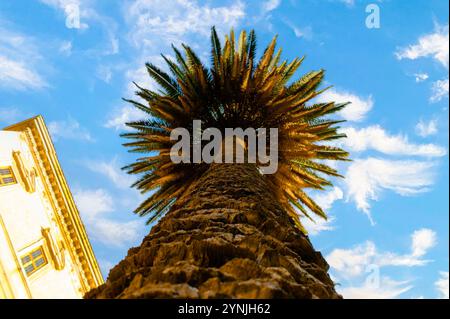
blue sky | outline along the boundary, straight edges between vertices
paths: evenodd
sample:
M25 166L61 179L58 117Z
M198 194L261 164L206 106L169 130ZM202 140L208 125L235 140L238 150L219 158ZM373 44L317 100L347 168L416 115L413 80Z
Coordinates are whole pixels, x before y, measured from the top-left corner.
M449 246L448 147L449 143L448 110L448 2L444 0L385 1L334 0L200 1L170 0L34 0L11 1L0 0L0 125L5 126L37 114L43 115L51 132L63 168L74 195L104 274L125 255L129 247L138 245L150 228L131 212L143 197L129 187L133 179L120 171L120 167L134 160L121 145L125 121L139 118L141 114L121 101L121 97L132 97L132 81L154 88L143 67L146 60L161 66L160 53L171 54L170 44L189 43L208 62L209 29L214 24L222 34L234 26L235 30L256 28L260 51L276 33L285 58L307 55L299 73L321 68L326 69L326 83L334 85L321 99L354 102L338 116L348 120L343 129L349 137L342 144L351 151L353 162L337 166L346 177L326 192L312 194L328 211L330 220L308 225L313 243L324 255L331 266L330 272L344 297L419 298L448 297ZM366 27L366 6L372 2L379 7L380 28Z

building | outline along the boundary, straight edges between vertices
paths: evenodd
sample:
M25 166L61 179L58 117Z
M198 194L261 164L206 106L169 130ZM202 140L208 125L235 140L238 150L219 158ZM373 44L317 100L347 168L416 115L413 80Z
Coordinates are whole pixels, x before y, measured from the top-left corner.
M70 191L58 161L54 147L42 117L38 116L0 130L0 298L80 298L89 290L103 283L103 278Z

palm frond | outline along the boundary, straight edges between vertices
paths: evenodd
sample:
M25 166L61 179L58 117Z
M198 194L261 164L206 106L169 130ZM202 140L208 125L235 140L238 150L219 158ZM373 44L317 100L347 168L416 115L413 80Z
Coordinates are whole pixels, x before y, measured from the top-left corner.
M135 84L138 89L136 93L144 102L129 99L125 99L149 118L126 123L131 130L120 135L128 141L124 145L132 152L145 154L123 170L138 177L133 186L142 192L152 194L134 210L138 215L149 217L148 223L154 222L168 211L189 188L194 181L206 171L208 164L173 163L170 159L170 149L175 142L170 140L170 134L175 128L182 127L192 133L192 119L202 120L202 130L212 127L222 129L228 127L279 128L279 170L271 175L263 175L277 200L298 228L305 231L298 216L304 216L313 220L311 213L326 219L326 213L306 194L306 189L323 190L333 184L325 176L342 177L337 170L324 164L324 160L347 161L350 153L340 148L325 143L343 138L345 134L339 132L339 125L343 120L328 117L340 111L349 103L313 103L314 99L328 88L322 88L325 70L318 70L309 72L292 80L304 60L304 56L288 61L282 59L282 50L277 48L277 37L273 38L259 59L256 58L256 36L254 30L241 32L236 40L233 29L221 42L214 26L211 31L211 44L210 67L205 65L191 47L183 44L181 50L174 47L174 60L162 56L171 75L151 63L146 64L149 75L160 87L160 92L154 92Z

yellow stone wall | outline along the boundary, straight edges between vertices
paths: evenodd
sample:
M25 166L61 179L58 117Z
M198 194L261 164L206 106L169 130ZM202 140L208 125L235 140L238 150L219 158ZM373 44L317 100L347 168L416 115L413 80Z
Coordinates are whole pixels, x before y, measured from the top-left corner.
M30 144L30 137L25 132L17 131L0 131L0 167L12 167L17 183L10 185L0 185L0 298L80 298L90 289L97 286L103 282L94 256L75 206L62 207L62 203L73 203L73 198L56 198L62 194L56 194L52 191L57 185L49 185L49 177L44 175L42 168L46 163L36 163L36 157ZM43 247L46 263L43 267L30 274L26 273L21 258L28 253L39 247ZM58 176L58 180L63 180L65 176ZM56 163L47 163L50 168ZM39 148L40 141L35 141ZM66 224L72 224L69 229Z

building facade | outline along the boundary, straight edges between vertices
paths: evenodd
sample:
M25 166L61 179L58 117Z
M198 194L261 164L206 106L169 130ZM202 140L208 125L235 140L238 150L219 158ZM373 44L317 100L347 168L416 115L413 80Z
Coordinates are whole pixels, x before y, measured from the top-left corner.
M38 116L25 121L0 130L0 298L80 298L89 290L103 283L103 278L73 199L58 161L54 147L42 117Z

